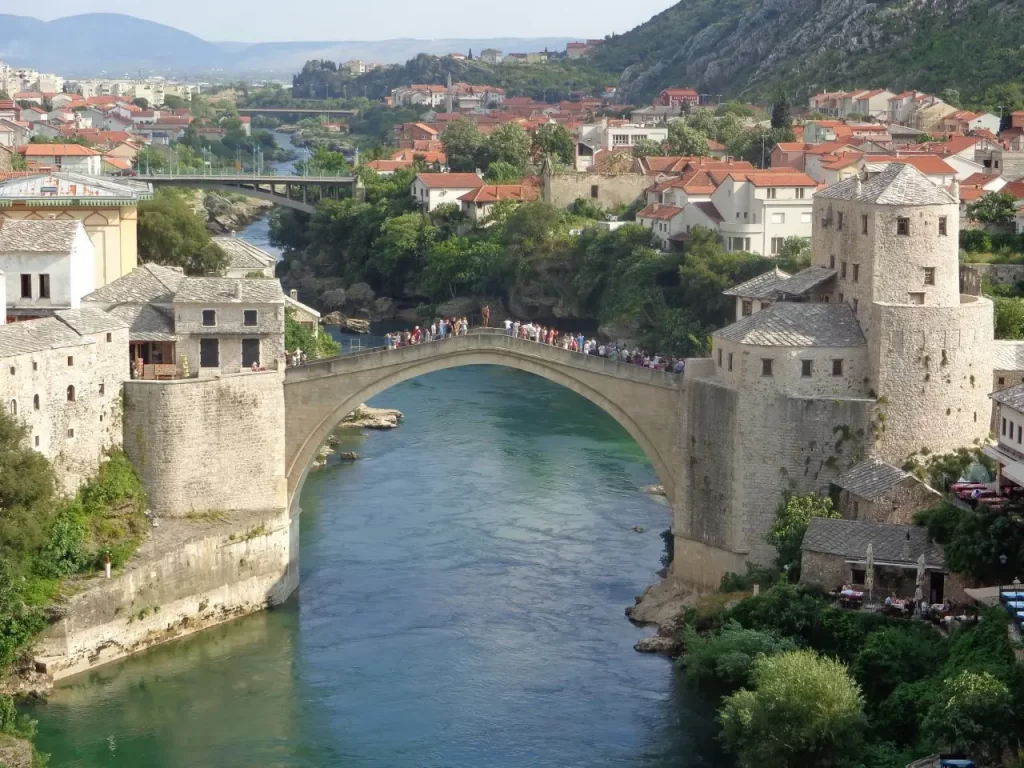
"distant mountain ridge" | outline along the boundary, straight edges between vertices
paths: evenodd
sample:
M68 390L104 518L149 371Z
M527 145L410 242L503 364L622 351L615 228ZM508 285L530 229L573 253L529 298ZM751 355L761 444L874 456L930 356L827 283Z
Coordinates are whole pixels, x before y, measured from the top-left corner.
M90 13L45 22L31 17L0 14L0 59L13 66L28 66L40 71L69 75L96 75L104 73L114 77L137 73L139 69L164 72L278 72L289 75L301 69L306 60L317 58L344 61L354 59L380 63L403 63L421 53L437 55L497 48L506 52L524 52L542 50L564 50L566 44L578 37L413 39L407 38L379 41L325 41L248 43L208 41L173 27L122 14Z

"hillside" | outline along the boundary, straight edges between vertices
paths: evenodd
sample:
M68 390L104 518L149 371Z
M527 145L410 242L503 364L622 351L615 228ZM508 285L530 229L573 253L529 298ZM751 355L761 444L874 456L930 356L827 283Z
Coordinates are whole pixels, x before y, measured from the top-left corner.
M702 92L767 97L780 85L801 95L820 89L873 85L939 91L952 87L972 96L989 86L1019 79L1024 71L1023 0L705 0L684 0L629 32L611 37L593 56L593 64L606 72L622 72L620 86L627 100L643 102L668 85L690 85Z

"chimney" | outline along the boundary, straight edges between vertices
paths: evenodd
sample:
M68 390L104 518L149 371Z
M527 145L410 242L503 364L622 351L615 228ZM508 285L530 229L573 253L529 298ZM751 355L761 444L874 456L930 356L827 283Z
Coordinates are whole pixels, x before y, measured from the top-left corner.
M660 209L660 203L655 202L657 203L653 203L652 210L656 212Z
M242 281L236 279L234 289L234 298L240 300L242 299Z
M950 194L955 200L959 202L960 198L960 184L959 180L954 177L954 178L950 186Z
M902 561L907 562L911 561L910 542L910 532L908 531L902 544L900 557Z
M297 301L297 289L290 289L289 294L290 298Z
M854 191L854 195L858 197L862 194L862 187L863 189L861 173L860 175L859 171L855 177Z
M230 234L232 238L233 238L237 237L237 233L235 230L231 230Z

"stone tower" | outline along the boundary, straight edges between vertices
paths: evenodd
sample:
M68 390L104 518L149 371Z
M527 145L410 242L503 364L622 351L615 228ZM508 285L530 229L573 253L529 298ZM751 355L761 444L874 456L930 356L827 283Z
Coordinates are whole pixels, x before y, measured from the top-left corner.
M446 85L447 85L445 106L446 108L446 113L452 113L454 106L454 93L451 73L449 72L447 76L447 80Z
M967 446L988 435L990 406L987 397L993 369L993 306L983 297L959 295L959 211L957 198L936 185L911 165L893 163L880 173L854 177L819 192L814 199L813 264L835 270L836 279L826 300L851 304L868 344L868 371L864 383L870 396L877 396L879 404L874 423L875 453L882 459L897 466L922 448L941 453Z

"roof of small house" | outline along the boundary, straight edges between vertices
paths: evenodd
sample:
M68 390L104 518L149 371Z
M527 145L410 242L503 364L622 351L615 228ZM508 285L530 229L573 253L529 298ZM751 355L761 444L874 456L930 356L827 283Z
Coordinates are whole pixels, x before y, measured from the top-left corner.
M86 343L77 332L55 317L47 317L34 320L7 324L0 326L0 358L80 345Z
M261 278L184 277L172 299L174 304L193 303L284 303L282 288L278 280Z
M790 296L799 296L831 280L836 274L835 270L820 266L810 266L779 282L776 286L776 293Z
M30 220L23 219L0 219L0 252L67 253L71 252L78 231L84 229L78 220L56 219Z
M429 189L475 189L484 185L483 179L475 173L421 173L415 177Z
M277 261L272 255L238 237L232 236L218 236L210 239L222 249L228 258L228 269L236 269L262 270L275 265Z
M129 325L129 341L148 342L175 341L177 337L174 332L174 326L173 317L166 311L148 304L126 304L113 307L109 310L109 315L114 316Z
M185 277L181 269L163 266L151 263L140 266L123 276L83 297L83 301L114 304L133 303L170 303L175 292Z
M712 334L724 340L757 346L849 348L863 346L866 342L859 323L850 306L845 303L801 303L779 302L766 309L744 318Z
M776 267L771 270L724 291L723 295L755 299L774 298L776 294L775 290L778 283L792 276Z
M995 370L1010 371L1024 371L1024 341L1004 340L995 340L994 345L994 357L993 366Z
M653 203L636 213L636 218L647 218L661 220L669 220L681 213L683 209L678 207L664 204Z
M874 561L879 564L891 563L909 566L914 566L923 553L926 566L933 569L945 569L943 549L929 540L927 529L923 527L842 519L812 518L805 533L801 550L835 555L861 562L866 560L868 544L872 546Z
M1016 410L1024 410L1024 383L1016 386L1000 390L989 395L992 400L1002 405L1005 405Z
M82 307L75 309L59 310L55 312L56 317L80 334L86 334L103 333L124 328L128 325L120 318L113 316L98 308L92 307Z
M923 173L912 165L901 161L889 163L882 172L866 181L857 176L841 181L818 192L816 198L844 200L853 200L883 205L945 205L958 202L947 192L936 185Z
M837 486L865 499L872 500L878 498L908 478L917 479L908 473L876 458L872 457L865 460L852 467L842 474L835 482Z

